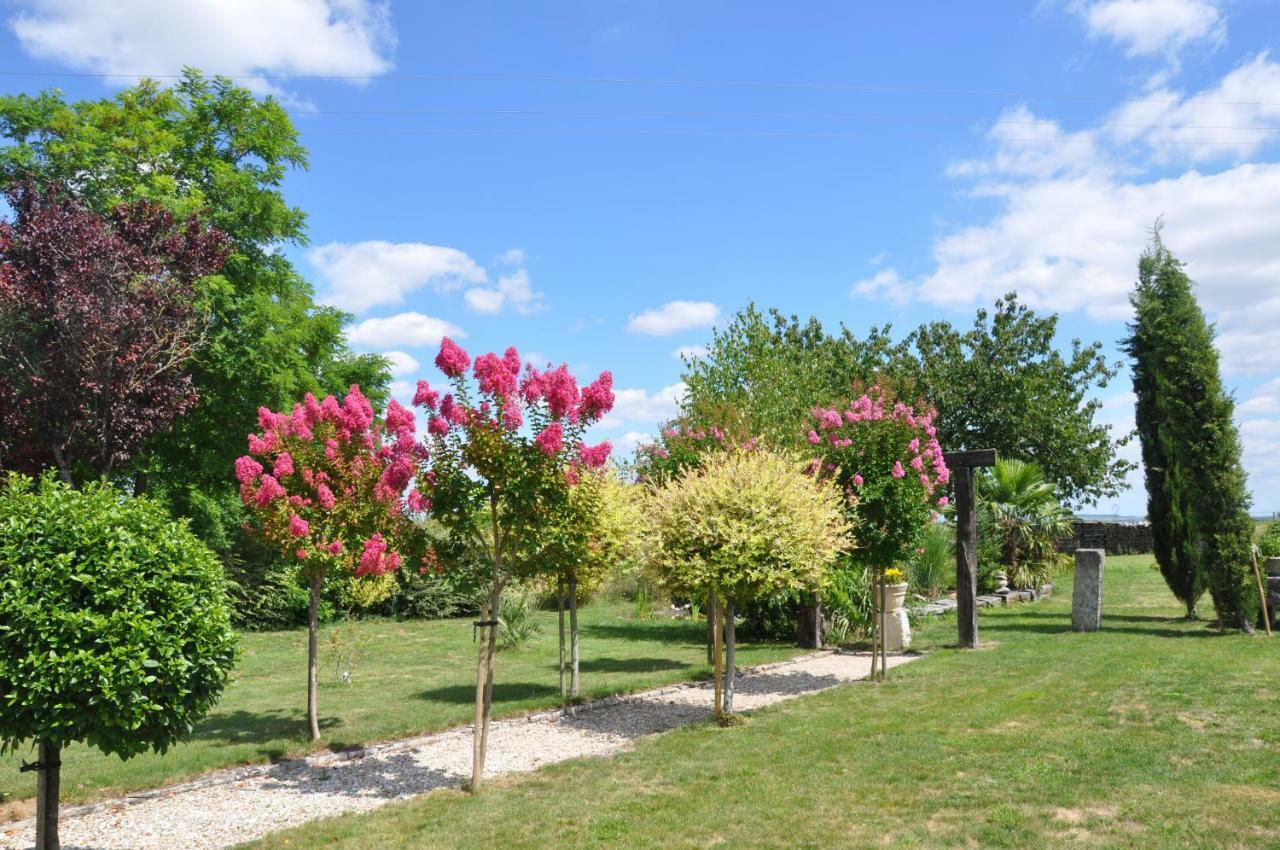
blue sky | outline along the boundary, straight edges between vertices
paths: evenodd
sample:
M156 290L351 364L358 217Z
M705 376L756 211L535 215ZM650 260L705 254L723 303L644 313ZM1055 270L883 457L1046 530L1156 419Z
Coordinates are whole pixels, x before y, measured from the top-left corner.
M514 345L585 373L612 369L621 402L601 434L626 447L671 413L680 390L677 350L705 343L711 326L750 301L860 330L890 321L900 333L936 317L968 326L976 307L1013 288L1037 308L1062 313L1062 338L1100 339L1115 356L1138 254L1157 215L1166 217L1165 239L1188 263L1207 311L1218 322L1224 368L1241 404L1240 421L1258 511L1280 510L1280 60L1280 5L1264 0L1046 0L1036 3L569 3L382 3L366 0L186 1L0 0L0 85L12 92L57 85L76 97L99 97L143 74L173 74L185 63L233 76L288 103L311 154L311 170L289 176L286 195L309 213L310 246L287 249L324 298L358 315L351 339L360 349L397 352L401 395L418 375L429 377L440 332L450 331L472 352ZM1127 375L1104 391L1106 421L1130 428L1132 402ZM1145 501L1140 486L1098 508L1140 514Z

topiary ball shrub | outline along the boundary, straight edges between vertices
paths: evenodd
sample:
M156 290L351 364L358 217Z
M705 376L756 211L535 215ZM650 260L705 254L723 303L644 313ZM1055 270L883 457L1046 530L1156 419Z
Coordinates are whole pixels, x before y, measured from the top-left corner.
M77 491L47 475L37 482L15 473L0 483L0 751L14 750L26 742L40 743L42 769L56 769L58 749L78 741L125 759L148 750L163 752L188 733L221 695L235 657L236 636L230 624L220 565L212 553L183 523L175 522L160 504L145 498L128 498L109 485L95 482ZM51 803L56 824L56 779Z

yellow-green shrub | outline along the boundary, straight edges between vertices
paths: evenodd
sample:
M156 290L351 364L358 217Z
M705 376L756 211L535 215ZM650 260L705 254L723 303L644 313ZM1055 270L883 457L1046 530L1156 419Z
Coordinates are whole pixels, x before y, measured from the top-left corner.
M647 507L652 527L655 563L671 586L694 593L713 590L730 599L745 600L792 590L818 587L825 570L854 543L841 495L831 484L806 474L803 462L791 455L759 450L748 452L728 452L708 458L700 472L683 476L654 491Z

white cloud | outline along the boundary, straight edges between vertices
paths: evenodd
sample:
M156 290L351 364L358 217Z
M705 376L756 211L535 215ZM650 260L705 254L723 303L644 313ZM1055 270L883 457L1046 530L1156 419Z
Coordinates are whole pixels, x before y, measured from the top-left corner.
M1277 125L1280 121L1280 63L1271 62L1264 52L1234 69L1215 86L1188 97L1164 89L1148 93L1143 99L1125 104L1109 117L1103 127L1111 138L1120 143L1139 142L1147 146L1159 163L1183 160L1199 162L1227 157L1242 158L1254 154L1265 144L1277 138Z
M673 358L680 360L691 359L689 360L703 358L707 355L708 351L707 347L703 345L687 345L679 347L672 352Z
M403 377L415 374L420 369L420 362L414 357L406 352L393 350L383 352L382 356L388 359L391 364L390 372L393 377Z
M322 302L359 313L378 305L401 304L407 294L428 286L439 292L453 291L468 283L482 283L487 279L484 270L467 255L456 249L417 243L394 243L382 241L368 241L356 243L331 243L309 250L307 259L327 285Z
M1215 4L1206 0L1098 0L1094 3L1076 0L1068 5L1084 21L1091 36L1104 37L1123 47L1129 56L1149 56L1175 53L1187 44L1203 39L1219 42L1225 35L1224 19Z
M526 261L527 257L526 250L519 248L513 248L504 252L499 258L499 263L511 266L522 266Z
M872 277L857 282L851 287L850 295L877 298L894 303L904 303L909 300L912 290L910 284L902 279L896 269L888 268L878 272Z
M654 435L650 433L637 431L628 431L619 438L614 444L614 456L619 458L634 453L639 446L654 441Z
M683 381L665 387L653 394L643 389L623 389L615 390L615 403L611 415L620 421L641 422L663 422L676 416L686 391Z
M954 177L968 177L1047 178L1060 175L1098 170L1103 164L1093 131L1065 133L1058 123L1034 115L1025 105L1005 109L985 136L996 143L996 148L987 158L953 163L947 167L947 175Z
M352 344L369 348L376 348L389 345L412 347L432 347L438 345L444 336L465 338L466 334L461 328L445 320L414 312L407 312L384 318L373 318L362 321L347 330L347 337Z
M719 307L712 302L679 300L666 303L660 307L647 310L638 315L629 316L628 331L655 336L666 336L684 330L713 325L719 315Z
M1280 414L1280 378L1276 378L1257 387L1248 400L1239 404L1237 408L1237 413L1243 416L1250 416L1262 414Z
M259 75L284 74L309 75L378 75L392 68L389 56L396 43L388 3L371 0L187 0L18 0L19 11L7 21L23 50L32 56L89 72L130 78L140 74L173 74L190 64L211 73L250 77L257 92L277 91Z
M485 313L497 313L506 305L511 305L518 313L529 314L541 310L544 306L542 293L533 290L530 278L526 270L520 269L512 273L501 277L495 287L478 287L467 290L465 297L468 304L475 311Z

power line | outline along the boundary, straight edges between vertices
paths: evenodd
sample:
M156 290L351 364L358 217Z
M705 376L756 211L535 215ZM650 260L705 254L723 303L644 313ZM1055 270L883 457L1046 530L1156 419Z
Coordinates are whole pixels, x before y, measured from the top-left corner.
M748 119L860 121L879 123L980 124L984 126L1043 126L1046 121L1003 119L984 121L975 118L869 115L846 113L789 113L722 111L644 111L487 108L389 107L355 109L292 109L290 114L300 118L311 116L423 115L495 117L582 117L605 118L736 118ZM1209 125L1142 123L1107 123L1108 128L1147 130L1157 129L1255 131L1280 132L1280 126L1260 125Z
M830 82L686 79L479 74L298 74L265 72L256 74L234 74L210 75L245 81L305 81L476 82L712 88L726 88L837 91L877 94L905 94L947 96L964 96L1097 102L1117 102L1159 104L1176 104L1184 102L1183 98L1138 98L1083 94L1020 92L1011 90L934 87L885 86ZM2 77L139 79L174 80L183 78L183 74L165 73L71 72L0 70ZM1197 100L1197 103L1208 105L1279 107L1280 101L1243 101Z
M890 139L904 141L953 141L952 137L907 137L865 133L735 130L719 130L700 128L654 129L580 128L369 128L346 130L304 130L304 136L366 136L374 135L397 136L542 136L589 135L679 137L705 136L716 137L800 138L817 139ZM1230 141L1180 140L1161 141L1162 145L1182 147L1233 147L1254 143L1255 139L1241 139ZM997 141L1021 143L1042 143L1093 144L1095 139L1063 138L1018 138L1002 137Z

